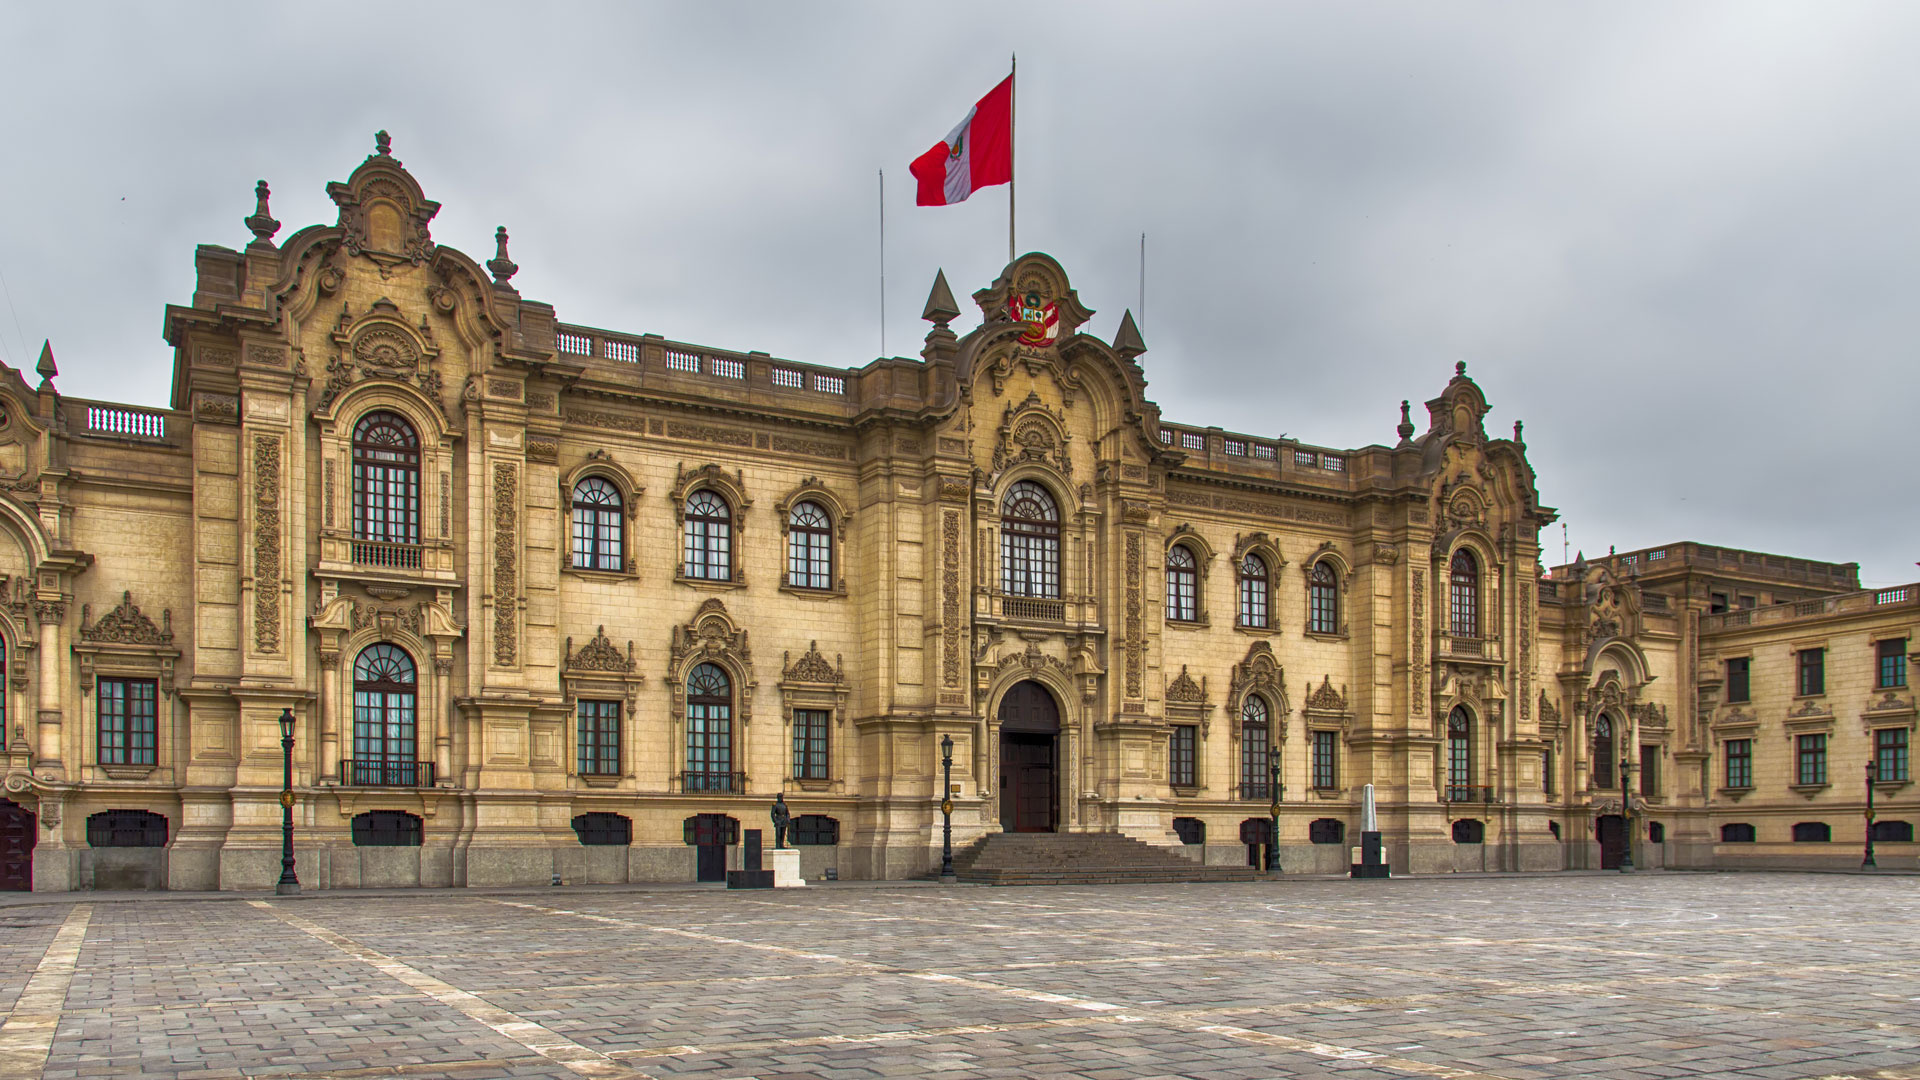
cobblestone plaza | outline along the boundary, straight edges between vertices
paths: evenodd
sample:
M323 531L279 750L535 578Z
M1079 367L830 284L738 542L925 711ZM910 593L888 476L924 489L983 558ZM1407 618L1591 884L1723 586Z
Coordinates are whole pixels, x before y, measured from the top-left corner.
M17 904L0 909L0 1077L891 1077L1287 1078L1401 1078L1920 1077L1920 878L1831 875L1586 875L1043 889L841 887L772 894L699 889L521 891Z

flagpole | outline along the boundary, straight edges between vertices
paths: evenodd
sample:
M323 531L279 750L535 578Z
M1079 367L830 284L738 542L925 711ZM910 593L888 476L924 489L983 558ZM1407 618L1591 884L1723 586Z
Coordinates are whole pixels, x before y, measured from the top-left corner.
M1146 276L1145 264L1146 256L1146 234L1142 232L1140 242L1139 320L1137 325L1144 330L1146 319L1146 306L1145 302Z
M880 285L879 291L880 307L880 355L883 359L886 355L885 338L886 334L885 317L885 256L884 169L879 169L879 191L878 195L879 227Z
M1010 88L1009 117L1009 248L1008 263L1012 263L1016 257L1015 228L1015 215L1017 171L1014 167L1015 150L1017 146L1017 54L1011 54L1010 80L1013 84Z

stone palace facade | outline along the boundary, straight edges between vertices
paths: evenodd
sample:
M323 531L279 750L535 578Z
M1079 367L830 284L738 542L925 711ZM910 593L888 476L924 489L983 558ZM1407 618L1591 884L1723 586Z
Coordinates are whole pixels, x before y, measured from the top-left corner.
M1003 830L1119 832L1220 864L1261 858L1276 794L1283 869L1337 873L1357 840L1361 785L1374 784L1391 862L1398 872L1586 867L1617 861L1629 835L1642 866L1857 863L1868 759L1881 764L1882 864L1913 865L1908 656L1920 592L1859 592L1854 568L1685 544L1547 570L1538 537L1551 521L1521 439L1486 432L1487 399L1461 366L1416 419L1403 402L1395 443L1342 450L1166 422L1146 392L1142 340L1129 315L1106 342L1056 261L1029 253L972 296L983 322L963 336L944 276L934 282L922 355L833 369L569 324L514 289L504 228L485 266L430 236L436 205L382 138L347 181L328 185L339 218L276 241L263 182L245 248L199 247L195 294L164 317L176 358L169 410L62 397L50 349L35 374L0 371L0 639L6 733L0 883L12 888L265 888L280 873L281 714L291 711L298 873L309 887L713 879L781 791L792 806L807 876L906 877L939 865L942 743L951 738L955 843Z

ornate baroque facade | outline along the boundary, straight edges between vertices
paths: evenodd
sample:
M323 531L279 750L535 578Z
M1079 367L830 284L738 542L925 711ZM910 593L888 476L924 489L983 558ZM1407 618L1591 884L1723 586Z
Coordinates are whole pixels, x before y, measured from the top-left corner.
M964 336L944 277L934 283L922 355L836 370L568 324L515 290L504 228L486 266L430 237L436 209L382 138L347 182L328 185L339 219L276 241L263 183L245 249L199 248L197 291L164 321L176 358L170 410L63 398L48 350L35 388L17 370L0 373L0 627L6 686L5 876L12 887L261 888L279 875L280 715L292 712L299 871L310 886L710 878L779 791L793 807L808 875L911 877L938 863L941 739L952 737L956 838L1010 829L1118 831L1215 862L1242 862L1261 843L1278 776L1282 866L1327 873L1347 864L1363 784L1374 784L1392 864L1401 871L1595 866L1618 847L1618 754L1658 778L1632 797L1641 859L1678 865L1840 859L1853 850L1866 749L1903 763L1915 712L1904 669L1914 610L1903 592L1857 593L1851 569L1686 545L1543 573L1537 535L1548 522L1520 436L1490 437L1485 396L1460 366L1416 423L1403 402L1396 443L1343 451L1164 422L1149 397L1131 316L1104 342L1059 264L1030 253L973 296L984 321ZM1883 784L1887 818L1920 817L1904 770ZM1801 658L1817 647L1831 655L1816 689ZM1883 860L1913 862L1913 847L1888 835ZM1832 840L1792 839L1813 820L1831 822ZM1808 771L1806 735L1824 736L1821 770ZM1736 698L1727 663L1748 659Z

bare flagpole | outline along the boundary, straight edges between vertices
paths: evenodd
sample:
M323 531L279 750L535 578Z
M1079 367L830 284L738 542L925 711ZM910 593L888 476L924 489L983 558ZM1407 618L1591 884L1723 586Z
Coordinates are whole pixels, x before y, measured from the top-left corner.
M879 173L879 243L880 265L880 355L883 359L886 355L885 294L885 253L884 176L884 168Z
M1010 78L1015 83L1011 88L1009 107L1009 163L1010 167L1009 192L1009 251L1008 262L1010 263L1016 258L1015 227L1015 186L1017 182L1017 170L1014 159L1017 142L1017 54L1011 54Z
M1145 264L1146 260L1146 234L1142 232L1140 242L1139 318L1138 323L1139 327L1143 329L1146 321L1146 306L1145 302L1146 276Z

